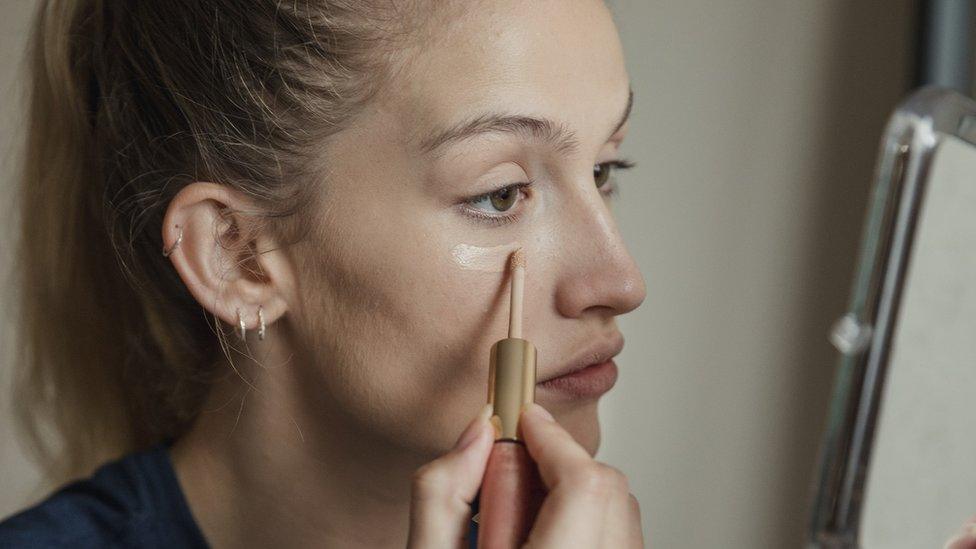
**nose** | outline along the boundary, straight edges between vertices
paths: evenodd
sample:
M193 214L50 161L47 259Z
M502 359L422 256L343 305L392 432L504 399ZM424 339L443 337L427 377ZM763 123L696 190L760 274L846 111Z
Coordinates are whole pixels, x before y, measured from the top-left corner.
M566 216L561 224L568 229L562 231L563 262L556 283L556 306L562 316L578 319L589 311L600 311L606 315L617 315L626 313L638 307L646 297L645 281L636 263L625 246L607 202L591 183L573 196L562 210Z

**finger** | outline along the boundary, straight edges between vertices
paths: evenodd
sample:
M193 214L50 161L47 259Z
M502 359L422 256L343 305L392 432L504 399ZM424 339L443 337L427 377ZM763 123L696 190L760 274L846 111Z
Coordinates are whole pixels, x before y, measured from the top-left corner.
M952 538L946 542L944 549L976 549L976 537L970 534L961 534Z
M640 549L644 547L641 529L641 523L639 505L633 493L620 491L613 494L607 510L603 539L600 546L607 549L614 548Z
M976 514L967 520L963 525L956 536L947 541L943 549L976 549Z
M595 462L590 455L562 426L557 423L549 412L535 402L526 405L520 417L520 427L528 452L538 466L540 476L547 487L552 490L569 477L577 470Z
M610 467L595 461L540 405L532 403L526 407L520 419L523 437L530 455L536 463L542 480L549 490L540 508L528 540L528 546L563 547L600 547L608 504L622 477Z
M492 405L486 405L460 436L454 447L446 454L420 467L413 475L410 514L410 527L407 548L455 549L460 546L467 532L471 511L470 507L481 483L494 438L488 422L492 409Z

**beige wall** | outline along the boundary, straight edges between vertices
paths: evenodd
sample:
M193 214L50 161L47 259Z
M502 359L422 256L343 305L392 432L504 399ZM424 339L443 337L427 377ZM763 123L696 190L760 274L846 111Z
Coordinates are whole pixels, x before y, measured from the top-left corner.
M845 309L875 150L887 113L902 94L910 59L910 7L906 1L780 0L701 1L616 0L620 25L635 90L634 124L624 152L639 159L638 172L624 181L620 212L622 226L648 281L648 301L623 324L628 342L621 364L621 384L605 401L605 445L600 458L621 465L632 479L643 509L651 546L666 549L692 547L767 548L798 547L805 528L808 491L835 361L826 337L829 326Z
M0 432L0 513L0 517L5 516L33 496L32 487L36 485L36 475L15 442L11 422L9 381L11 373L10 351L17 342L11 340L9 326L11 319L8 278L12 237L12 189L13 166L17 156L17 139L22 125L19 99L20 83L17 72L26 35L29 12L34 2L30 0L3 0L0 22L0 196L4 197L0 202L0 329Z
M825 335L829 324L844 311L875 149L885 117L907 86L911 10L907 0L875 1L740 0L735 2L692 0L616 0L615 5L635 90L633 129L623 154L638 161L636 173L622 178L621 226L647 278L649 295L643 307L621 321L629 342L622 358L620 383L603 404L605 435L599 458L625 469L643 506L645 528L651 547L797 547L803 533L810 480L834 363ZM0 516L23 504L30 472L11 443L0 446ZM27 0L5 0L0 53L0 82L7 90L13 81L14 55L26 24ZM0 146L5 149L18 128L11 118L18 108L5 93ZM0 435L7 441L9 412L0 417ZM9 164L1 172L6 185Z

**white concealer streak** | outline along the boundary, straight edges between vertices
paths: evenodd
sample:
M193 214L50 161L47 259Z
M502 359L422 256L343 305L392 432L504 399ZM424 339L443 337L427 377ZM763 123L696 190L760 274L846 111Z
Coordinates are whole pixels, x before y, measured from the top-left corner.
M452 250L452 255L455 261L461 268L486 272L502 272L507 269L510 255L522 245L518 241L497 246L485 247L463 244L458 244Z

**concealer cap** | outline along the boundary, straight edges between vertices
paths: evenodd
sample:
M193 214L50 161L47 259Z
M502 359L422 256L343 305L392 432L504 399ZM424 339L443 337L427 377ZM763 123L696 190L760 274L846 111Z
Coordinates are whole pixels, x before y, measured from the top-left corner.
M498 341L491 347L490 356L488 391L488 402L494 406L491 421L495 429L495 441L502 440L520 441L522 437L517 425L522 406L534 402L536 379L536 349L528 340L517 338L507 338Z

